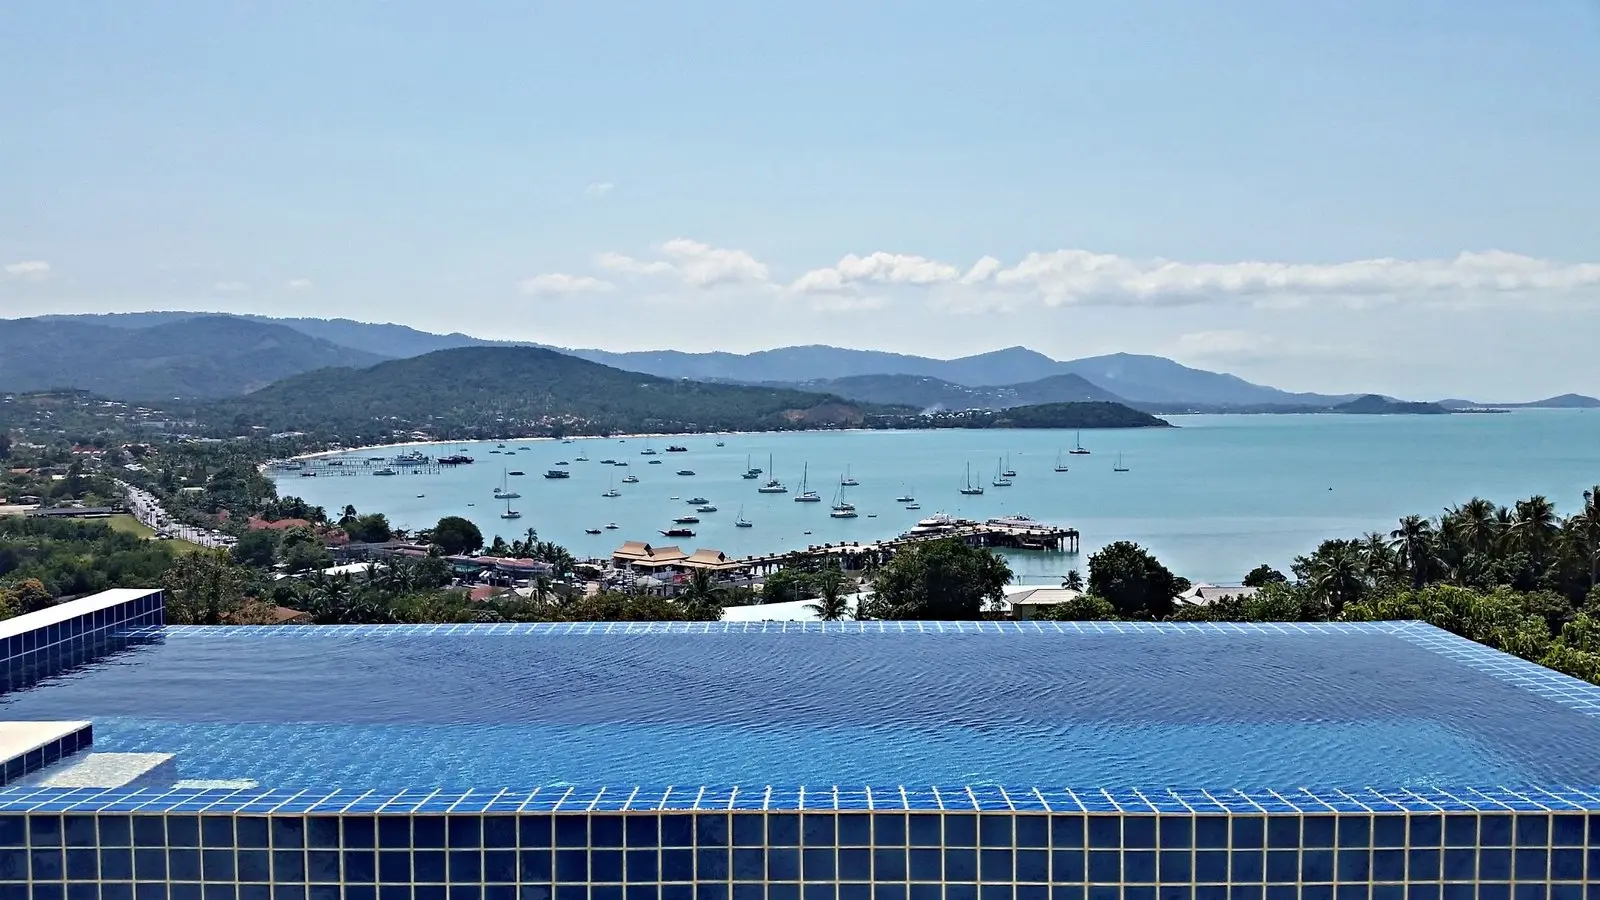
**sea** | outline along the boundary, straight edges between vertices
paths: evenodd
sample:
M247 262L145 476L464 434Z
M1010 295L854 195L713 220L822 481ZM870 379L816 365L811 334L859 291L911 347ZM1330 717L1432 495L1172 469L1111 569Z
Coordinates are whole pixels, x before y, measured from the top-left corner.
M1082 431L1083 456L1069 454L1081 436L1074 431L1024 430L846 431L507 441L500 455L495 442L434 444L414 448L429 454L465 453L476 462L427 473L376 477L365 461L400 451L366 449L337 456L360 475L306 478L291 472L276 475L280 494L299 496L336 516L348 504L363 513L383 512L394 526L420 530L451 514L473 520L487 537L517 538L534 528L540 539L560 542L580 558L606 557L626 539L719 550L731 556L781 552L820 543L890 539L937 512L977 519L1021 514L1080 530L1079 553L1007 552L1017 584L1052 584L1073 568L1086 575L1089 554L1113 541L1138 541L1178 574L1197 582L1234 583L1263 561L1282 569L1323 540L1389 529L1406 514L1432 515L1476 495L1504 504L1536 494L1547 495L1565 515L1580 505L1583 491L1600 483L1600 410L1517 410L1510 413L1406 416L1312 415L1205 415L1165 417L1175 428ZM860 484L841 489L860 517L831 519L829 509L847 475ZM698 515L694 538L665 538L676 516ZM502 519L508 503L493 497L502 482L522 496L509 502L522 518ZM756 488L775 475L790 491L763 495ZM803 482L823 498L819 503L794 502ZM691 499L707 499L718 511L696 514ZM1016 471L1010 486L993 486L1000 470ZM570 479L543 478L553 468L572 472ZM969 475L983 495L962 495ZM757 480L740 477L751 466L767 471ZM908 509L901 496L913 496L921 509ZM741 514L753 527L734 527ZM675 442L687 452L663 452Z

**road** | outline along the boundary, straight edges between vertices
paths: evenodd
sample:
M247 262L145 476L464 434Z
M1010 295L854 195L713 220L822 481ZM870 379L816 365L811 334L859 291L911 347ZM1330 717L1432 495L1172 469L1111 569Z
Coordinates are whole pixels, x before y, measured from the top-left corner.
M227 548L236 543L236 538L227 534L178 522L168 515L155 496L144 490L119 479L116 483L123 492L129 512L140 522L154 530L160 537L180 540L210 548Z

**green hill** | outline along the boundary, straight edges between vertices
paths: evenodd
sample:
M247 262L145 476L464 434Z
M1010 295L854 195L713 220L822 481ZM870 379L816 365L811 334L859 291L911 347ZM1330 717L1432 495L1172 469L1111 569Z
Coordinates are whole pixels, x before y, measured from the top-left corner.
M1398 415L1411 415L1422 414L1427 415L1450 414L1450 410L1436 403L1397 401L1377 395L1365 395L1348 402L1329 407L1329 411L1336 413L1353 414Z
M868 412L894 412L887 408L870 408L828 395L786 389L679 381L624 371L541 348L475 347L443 350L408 359L388 361L365 369L332 369L300 374L243 397L218 402L201 411L203 418L234 429L260 427L272 431L303 431L356 443L385 439L415 431L448 438L526 434L756 430L860 425Z
M1062 402L1118 402L1121 398L1074 374L1058 374L1037 380L1016 384L974 387L928 376L908 375L860 375L782 385L771 385L826 392L861 402L911 406L920 409L942 408L947 410L994 409Z
M32 319L0 320L0 391L24 392L60 389L84 390L121 399L156 402L177 398L200 399L238 395L296 374L330 366L366 366L380 361L382 357L336 345L283 325L228 316L200 316L138 328L116 327L84 321Z

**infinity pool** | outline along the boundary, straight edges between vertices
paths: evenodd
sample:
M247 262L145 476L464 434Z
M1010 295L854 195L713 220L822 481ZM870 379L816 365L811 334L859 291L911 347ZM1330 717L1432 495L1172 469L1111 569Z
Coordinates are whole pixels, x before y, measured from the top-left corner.
M881 633L871 625L783 631L713 626L709 633L584 633L542 627L508 635L487 627L163 629L145 643L0 698L0 719L93 721L95 752L175 753L171 778L246 782L277 789L527 789L549 785L1044 786L1095 789L1262 789L1600 784L1600 755L1573 750L1600 746L1600 719L1569 698L1495 669L1502 657L1424 626L1242 628L952 627L926 633Z

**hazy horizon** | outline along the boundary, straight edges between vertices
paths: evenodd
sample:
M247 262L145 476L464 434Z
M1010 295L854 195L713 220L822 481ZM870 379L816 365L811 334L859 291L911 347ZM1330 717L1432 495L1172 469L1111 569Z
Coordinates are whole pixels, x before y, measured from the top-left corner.
M800 8L764 8L718 0L687 9L602 2L532 9L495 1L460 10L409 0L324 5L295 0L251 10L183 0L155 7L29 3L7 10L0 111L11 124L0 153L0 316L180 309L349 319L578 348L741 352L812 343L948 358L1022 345L1062 360L1118 352L1149 354L1288 390L1501 401L1600 391L1600 251L1592 239L1600 154L1600 6L1575 0L1516 5L1477 0L1360 0L1327 8L1245 0L1202 8L1179 2L862 5L826 0Z

